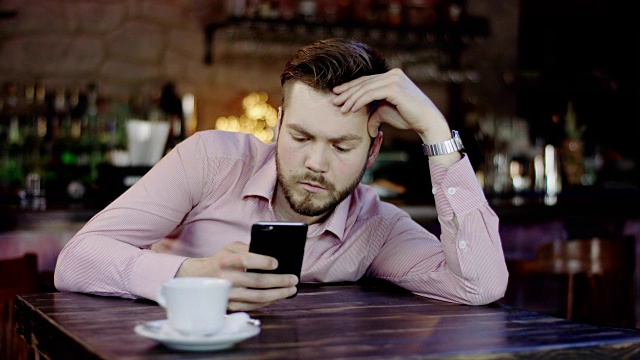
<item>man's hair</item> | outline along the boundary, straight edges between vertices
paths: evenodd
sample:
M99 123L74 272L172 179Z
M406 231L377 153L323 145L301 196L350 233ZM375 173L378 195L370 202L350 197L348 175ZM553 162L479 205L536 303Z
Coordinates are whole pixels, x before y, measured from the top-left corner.
M333 39L321 40L299 49L287 63L281 77L281 82L283 89L282 102L284 106L286 86L291 83L298 81L317 90L329 92L336 86L363 76L385 73L390 69L387 62L383 57L367 45L350 39L334 38ZM371 104L374 108L369 110L370 114L375 112L375 104Z

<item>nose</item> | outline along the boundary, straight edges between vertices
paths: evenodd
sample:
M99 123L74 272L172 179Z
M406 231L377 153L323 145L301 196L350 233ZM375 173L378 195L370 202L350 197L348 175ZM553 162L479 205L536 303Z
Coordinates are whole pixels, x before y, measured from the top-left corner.
M319 173L323 173L327 171L328 167L327 148L319 143L306 149L305 160L305 167L311 171Z

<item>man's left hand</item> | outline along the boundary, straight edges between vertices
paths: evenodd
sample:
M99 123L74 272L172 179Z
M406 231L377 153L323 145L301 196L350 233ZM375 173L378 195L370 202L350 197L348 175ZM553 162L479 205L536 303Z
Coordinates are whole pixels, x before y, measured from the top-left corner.
M376 137L380 123L386 123L399 129L411 129L417 132L426 143L435 143L451 137L447 122L442 114L428 97L399 69L393 69L383 74L364 76L334 88L333 92L337 95L333 102L335 106L340 106L343 113L360 111L364 107L374 101L381 101L379 108L371 115L368 126L368 131L371 137Z

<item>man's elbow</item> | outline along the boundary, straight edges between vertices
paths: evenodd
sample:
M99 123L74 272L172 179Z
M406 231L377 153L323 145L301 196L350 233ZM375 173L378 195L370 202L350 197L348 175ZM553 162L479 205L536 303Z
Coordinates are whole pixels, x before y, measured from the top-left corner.
M59 291L75 291L73 284L70 277L67 276L67 272L62 265L58 264L54 272L54 284L55 288Z
M477 293L468 298L468 305L476 306L489 304L498 300L504 297L508 284L508 271L504 271L482 280L478 285Z

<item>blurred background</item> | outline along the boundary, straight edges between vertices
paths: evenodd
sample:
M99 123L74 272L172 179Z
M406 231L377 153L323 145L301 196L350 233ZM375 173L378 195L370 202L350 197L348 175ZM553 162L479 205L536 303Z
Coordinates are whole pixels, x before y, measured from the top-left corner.
M350 37L368 43L385 55L392 66L402 68L440 108L453 128L460 131L476 173L490 201L501 218L502 243L508 260L534 260L541 244L581 238L630 236L640 238L638 114L638 31L627 2L597 0L315 0L0 0L0 201L3 208L1 257L17 256L29 251L40 252L39 264L42 271L52 271L58 250L85 220L128 188L168 151L196 131L214 129L252 133L265 142L272 142L280 98L279 74L294 50L315 40L332 37ZM385 127L385 139L379 160L362 181L374 185L383 199L398 204L432 232L439 233L428 172L417 135ZM509 302L566 316L561 280L551 285L560 300L525 303L532 298L522 288L510 292ZM636 293L637 282L626 286Z

